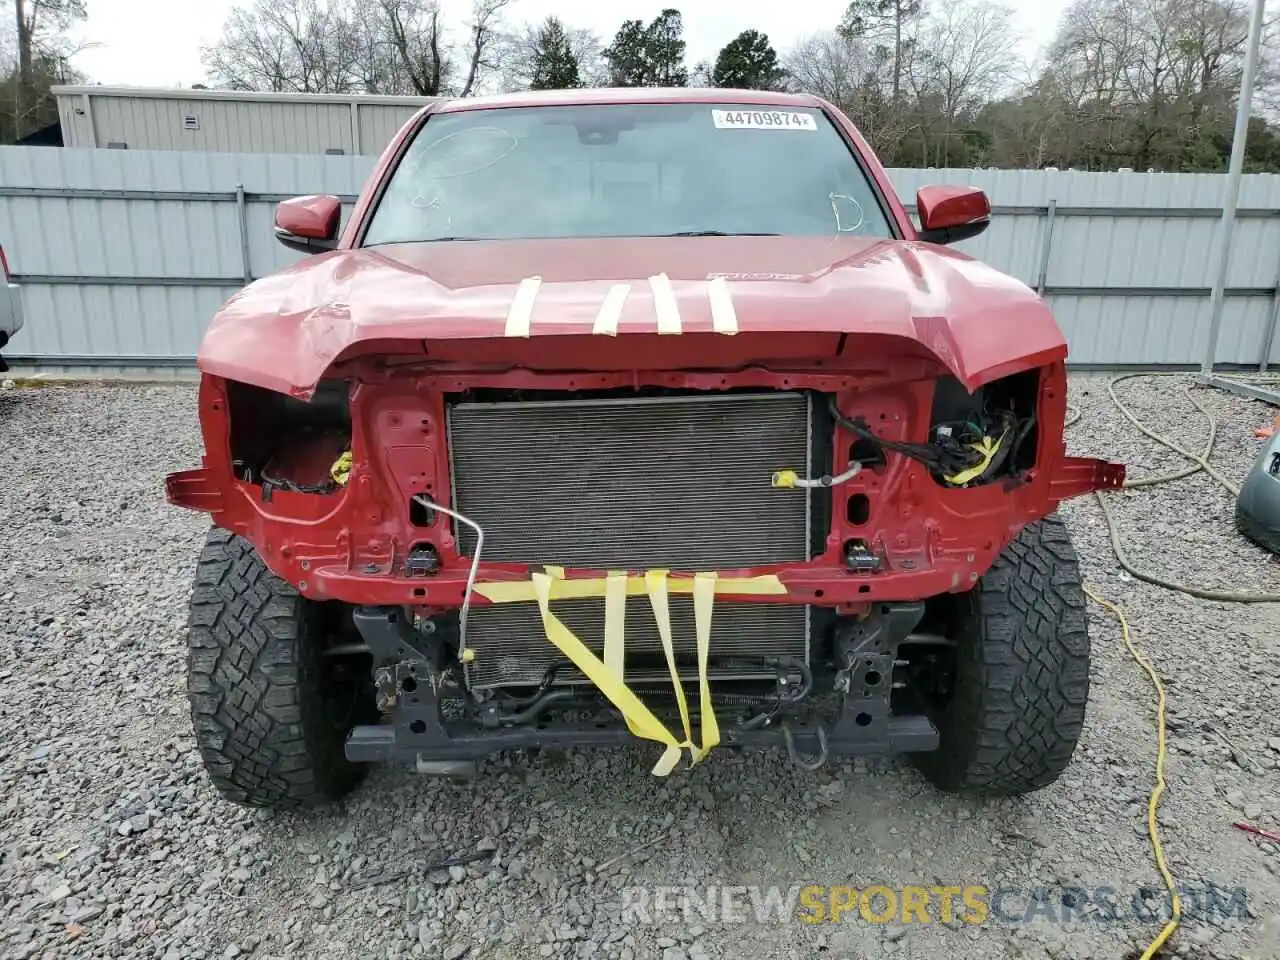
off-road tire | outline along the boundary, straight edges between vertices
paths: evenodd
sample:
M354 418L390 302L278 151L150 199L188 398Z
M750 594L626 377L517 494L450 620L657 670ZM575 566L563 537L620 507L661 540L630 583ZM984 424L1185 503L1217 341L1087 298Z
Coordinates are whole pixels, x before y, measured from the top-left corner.
M210 532L197 564L189 617L188 693L195 737L207 772L218 791L227 799L245 806L290 809L314 807L340 799L361 781L366 769L345 759L344 742L350 724L336 723L331 701L326 700L328 676L320 654L325 639L320 606L300 596L292 586L270 572L250 543L216 527Z
M1071 759L1083 726L1089 690L1090 645L1085 597L1077 556L1063 522L1055 515L1025 527L975 586L954 604L948 636L956 642L954 680L949 699L933 718L941 733L938 751L911 755L914 763L933 785L945 792L969 792L996 795L1021 795L1054 783Z

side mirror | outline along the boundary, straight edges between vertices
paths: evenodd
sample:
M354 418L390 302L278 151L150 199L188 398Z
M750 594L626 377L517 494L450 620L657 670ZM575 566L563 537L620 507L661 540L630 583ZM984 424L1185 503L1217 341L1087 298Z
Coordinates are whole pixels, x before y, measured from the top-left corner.
M917 192L917 208L921 226L918 232L919 239L936 244L949 244L978 236L989 226L991 207L984 190L966 186L924 186Z
M286 247L306 253L314 253L335 248L337 241L338 229L341 216L341 202L338 197L330 195L311 195L292 198L277 204L274 226L274 232L278 240Z

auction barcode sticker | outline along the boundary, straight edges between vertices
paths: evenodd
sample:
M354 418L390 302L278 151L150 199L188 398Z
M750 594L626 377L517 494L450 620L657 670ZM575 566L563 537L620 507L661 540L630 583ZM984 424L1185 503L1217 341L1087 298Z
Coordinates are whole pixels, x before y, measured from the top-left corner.
M712 109L714 127L719 128L807 130L812 132L818 129L815 118L810 114L792 111L760 110L736 110Z

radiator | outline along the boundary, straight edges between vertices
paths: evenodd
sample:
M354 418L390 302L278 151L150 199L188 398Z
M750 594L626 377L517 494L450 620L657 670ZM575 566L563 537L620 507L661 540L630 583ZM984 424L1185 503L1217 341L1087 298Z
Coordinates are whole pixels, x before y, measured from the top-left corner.
M809 554L809 497L801 491L773 489L770 474L782 468L811 469L811 410L805 394L772 392L747 394L702 394L676 397L477 403L451 405L448 423L454 504L485 530L484 561L639 572L660 567L679 573L805 560ZM472 688L537 683L560 653L547 641L534 603L472 607L467 640L476 657L467 669ZM772 671L757 664L724 661L767 656L807 657L808 610L805 606L716 602L712 631L713 677L772 677ZM627 612L628 681L668 676L648 597L631 598ZM603 640L603 599L554 602L553 609L597 655ZM675 646L682 676L697 676L691 597L670 597ZM464 526L457 531L464 554L472 555L476 537Z

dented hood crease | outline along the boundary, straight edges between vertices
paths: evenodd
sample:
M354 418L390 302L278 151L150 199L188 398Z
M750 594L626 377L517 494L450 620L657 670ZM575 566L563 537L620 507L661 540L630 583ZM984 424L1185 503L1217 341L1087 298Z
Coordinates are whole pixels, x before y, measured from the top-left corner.
M971 389L1018 366L1064 359L1067 345L1048 309L1028 287L982 263L951 250L913 242L853 237L701 237L422 243L335 251L311 257L251 284L229 299L213 318L196 360L201 371L303 397L309 396L329 366L360 343L373 340L418 344L435 340L505 338L520 281L537 277L526 333L532 338L591 334L611 287L629 287L616 321L617 337L657 333L661 303L655 300L649 277L667 277L681 334L711 334L714 328L711 280L720 277L739 333L877 334L919 343Z

